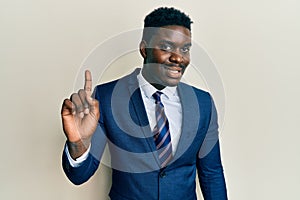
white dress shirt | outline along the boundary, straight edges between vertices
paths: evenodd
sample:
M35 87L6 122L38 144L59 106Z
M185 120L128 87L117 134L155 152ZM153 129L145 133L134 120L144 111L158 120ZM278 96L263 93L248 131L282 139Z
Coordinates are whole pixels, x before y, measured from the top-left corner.
M160 92L164 93L161 96L161 100L164 106L165 113L168 119L171 138L172 148L173 157L177 149L177 148L181 134L182 118L182 108L177 90L177 87L166 87ZM150 127L152 132L156 124L155 107L155 101L152 95L154 93L158 90L150 84L150 83L146 81L141 72L137 76L137 78L142 98L146 111ZM69 161L72 167L76 167L80 165L87 157L90 150L90 146L88 149L83 155L75 160L70 156L67 146L66 146L65 150Z
M172 153L174 157L176 151L180 137L181 133L182 117L182 109L179 96L178 97L177 87L166 87L160 92L164 93L161 96L161 101L164 106L165 114L168 119L171 138L172 148ZM137 77L142 97L146 111L150 127L153 133L154 128L156 124L155 107L155 100L152 95L158 90L148 82L144 78L141 73Z

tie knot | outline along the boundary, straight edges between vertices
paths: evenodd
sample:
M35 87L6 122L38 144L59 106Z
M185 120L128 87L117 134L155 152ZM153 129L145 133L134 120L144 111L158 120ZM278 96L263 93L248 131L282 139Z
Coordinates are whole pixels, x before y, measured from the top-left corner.
M155 101L156 104L161 103L161 94L164 94L162 92L158 91L154 93L153 94L152 96L154 97Z

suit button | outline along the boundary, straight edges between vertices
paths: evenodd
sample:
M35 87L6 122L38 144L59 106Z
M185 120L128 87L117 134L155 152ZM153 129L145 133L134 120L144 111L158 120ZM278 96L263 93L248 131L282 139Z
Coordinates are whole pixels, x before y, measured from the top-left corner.
M167 175L166 174L165 172L161 172L159 176L161 177L159 178L163 178Z

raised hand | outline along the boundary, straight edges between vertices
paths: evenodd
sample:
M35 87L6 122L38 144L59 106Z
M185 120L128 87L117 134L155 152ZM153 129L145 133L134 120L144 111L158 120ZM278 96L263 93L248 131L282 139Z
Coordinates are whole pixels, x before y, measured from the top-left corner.
M82 155L86 151L90 144L91 138L96 129L99 117L100 117L99 106L99 102L91 97L92 91L92 79L90 71L86 70L85 73L85 80L84 89L80 89L77 93L73 93L69 99L65 99L63 103L61 113L63 128L65 134L67 138L69 151L72 158L76 159Z

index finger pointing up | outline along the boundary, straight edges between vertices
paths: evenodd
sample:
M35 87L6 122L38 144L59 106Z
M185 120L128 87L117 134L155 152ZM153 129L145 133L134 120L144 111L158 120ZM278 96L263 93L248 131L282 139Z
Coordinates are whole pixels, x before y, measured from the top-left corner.
M87 95L87 96L91 97L92 91L92 79L91 72L88 70L86 70L85 73L85 78L84 89Z

